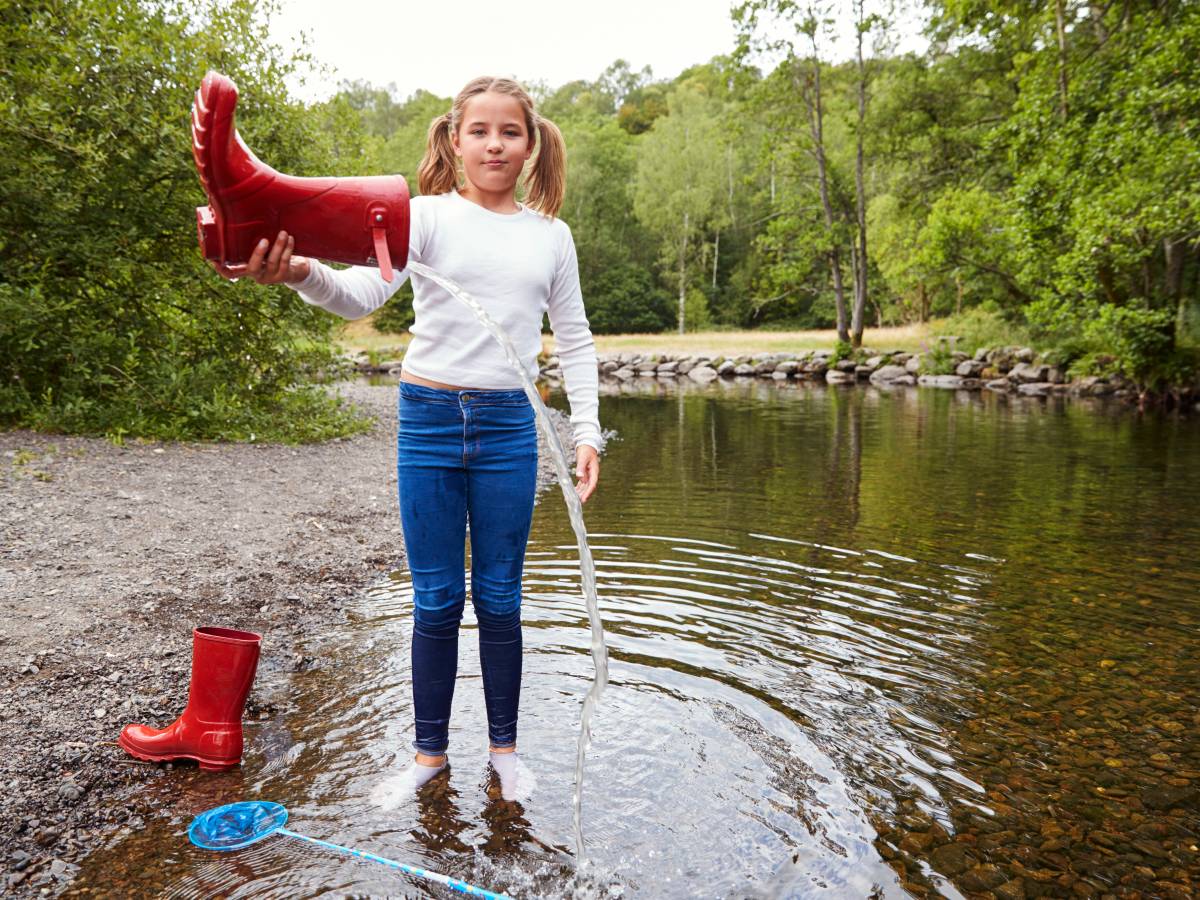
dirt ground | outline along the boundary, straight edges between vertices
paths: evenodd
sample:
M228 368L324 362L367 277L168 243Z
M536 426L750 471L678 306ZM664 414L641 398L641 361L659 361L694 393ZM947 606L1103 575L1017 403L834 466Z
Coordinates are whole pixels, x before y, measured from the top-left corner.
M240 444L112 444L101 439L45 435L22 431L0 433L0 746L0 872L0 890L14 897L54 894L71 881L76 862L108 835L140 819L138 789L158 768L131 760L114 743L124 723L139 721L163 727L183 710L189 682L192 626L208 624L251 630L264 635L258 681L304 668L312 662L294 651L298 637L342 618L342 601L404 563L395 489L396 387L345 383L335 389L377 418L370 433L304 447ZM268 717L272 710L255 697L250 697L246 716ZM541 453L539 487L555 482L546 453ZM565 447L572 446L565 417L551 409Z

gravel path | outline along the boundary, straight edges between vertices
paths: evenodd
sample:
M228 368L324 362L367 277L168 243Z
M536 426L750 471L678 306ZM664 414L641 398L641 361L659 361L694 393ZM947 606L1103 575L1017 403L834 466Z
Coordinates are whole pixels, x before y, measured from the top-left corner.
M404 563L395 490L396 387L345 383L335 389L376 417L377 425L364 435L301 447L237 444L112 444L100 439L57 436L21 431L0 433L0 747L2 887L15 897L58 891L74 874L74 863L118 827L140 822L139 789L160 767L130 760L114 743L122 725L135 720L165 726L183 709L188 687L192 626L214 624L262 632L264 650L246 715L267 718L273 707L259 697L261 684L312 663L293 650L298 637L342 618L343 600ZM545 450L540 459L539 489L555 482ZM572 443L565 415L550 410L566 448Z

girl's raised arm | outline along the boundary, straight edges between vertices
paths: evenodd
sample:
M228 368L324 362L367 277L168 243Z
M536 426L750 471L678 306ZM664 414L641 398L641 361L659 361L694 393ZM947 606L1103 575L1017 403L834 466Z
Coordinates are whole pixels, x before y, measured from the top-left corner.
M366 316L383 305L403 284L410 275L407 267L396 275L391 283L385 282L376 267L356 266L343 270L335 270L317 260L310 260L308 276L299 282L286 282L287 286L298 292L305 302L318 306L345 319L356 319Z

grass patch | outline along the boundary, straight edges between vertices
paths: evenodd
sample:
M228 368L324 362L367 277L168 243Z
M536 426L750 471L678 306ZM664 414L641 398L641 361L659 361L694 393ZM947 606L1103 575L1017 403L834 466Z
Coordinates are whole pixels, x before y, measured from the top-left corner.
M929 326L930 334L957 337L954 349L970 354L981 347L992 348L1004 346L1031 346L1031 337L1027 328L1023 325L1010 322L997 312L983 307L976 307L954 316L930 321Z
M595 335L598 353L635 352L727 356L798 352L820 349L833 349L837 343L836 329L818 330L771 331L761 330L726 331L722 330L701 331L680 335L674 332L638 334ZM343 352L375 354L385 350L403 350L411 340L411 334L380 333L373 325L372 316L346 323L335 336L335 342ZM930 335L929 325L921 324L867 330L864 334L864 345L873 349L915 351ZM554 338L546 333L543 337L543 352L553 353Z
M790 353L821 349L834 350L838 341L836 329L773 331L755 330L733 331L704 331L680 335L676 333L605 335L595 336L599 353L631 352L650 352L718 356L757 355L773 353ZM928 339L929 331L924 323L878 329L864 330L863 345L872 349L915 351ZM543 342L548 347L552 346L552 338L546 337Z
M361 319L347 321L334 336L334 343L342 352L351 354L358 353L377 354L383 351L397 350L401 351L405 350L413 337L407 331L401 334L382 332L376 329L374 323L375 313Z

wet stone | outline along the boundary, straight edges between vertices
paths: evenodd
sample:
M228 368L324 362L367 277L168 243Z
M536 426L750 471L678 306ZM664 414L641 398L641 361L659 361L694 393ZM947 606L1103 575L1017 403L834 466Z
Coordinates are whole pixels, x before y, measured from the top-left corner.
M1000 900L1024 900L1028 896L1026 892L1023 880L1019 878L1014 878L992 889L994 894Z
M1143 791L1141 798L1143 805L1150 809L1157 810L1164 810L1179 807L1195 806L1200 796L1200 788L1193 784L1184 785L1156 784Z
M904 852L914 856L922 856L933 845L933 836L928 832L912 832L904 837L900 842L899 849Z
M930 862L937 871L948 876L956 876L967 870L972 864L972 860L965 847L961 844L956 842L938 847L930 853Z
M1147 856L1163 859L1168 857L1167 851L1159 844L1146 839L1136 839L1130 844L1134 849Z
M977 845L982 852L990 852L1006 844L1012 843L1016 838L1015 832L1009 830L1004 830L980 838Z
M977 892L990 890L1009 880L1009 876L997 866L988 862L974 867L963 873L956 881L957 886L966 890Z

